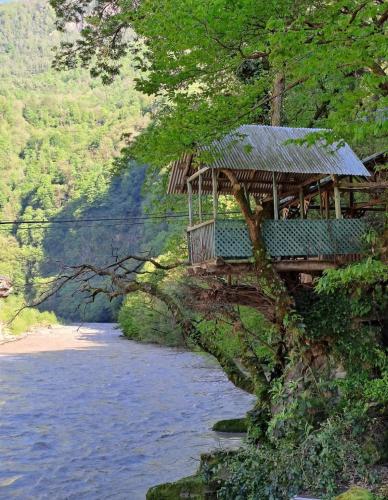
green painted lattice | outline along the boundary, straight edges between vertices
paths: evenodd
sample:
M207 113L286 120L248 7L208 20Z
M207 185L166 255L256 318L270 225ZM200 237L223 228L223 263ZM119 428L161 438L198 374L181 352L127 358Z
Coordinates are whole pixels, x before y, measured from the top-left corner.
M266 246L271 256L275 257L300 256L316 256L335 255L356 254L362 252L362 236L366 231L365 221L358 219L316 220L306 220L296 219L294 220L266 221L263 230L263 238Z
M252 257L252 245L248 233L247 226L243 220L217 220L215 223L215 255L218 257L222 257L226 259L246 259Z
M263 239L269 253L272 257L293 257L306 256L310 257L332 255L356 254L362 252L362 237L367 228L364 220L356 219L322 220L306 220L297 219L293 220L266 220L263 227ZM215 225L215 232L214 253L215 257L222 257L226 259L246 259L252 256L251 244L245 222L241 220L216 220Z

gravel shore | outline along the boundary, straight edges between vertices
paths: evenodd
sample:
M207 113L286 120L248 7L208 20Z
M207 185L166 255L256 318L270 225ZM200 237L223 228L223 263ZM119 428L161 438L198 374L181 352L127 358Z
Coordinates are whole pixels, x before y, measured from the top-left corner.
M67 349L84 349L101 346L105 344L103 334L98 339L97 332L97 324L95 329L89 323L87 327L78 325L68 326L57 325L49 328L39 328L31 332L15 341L4 343L0 345L0 356L5 355L25 354L29 353L40 352L59 351Z

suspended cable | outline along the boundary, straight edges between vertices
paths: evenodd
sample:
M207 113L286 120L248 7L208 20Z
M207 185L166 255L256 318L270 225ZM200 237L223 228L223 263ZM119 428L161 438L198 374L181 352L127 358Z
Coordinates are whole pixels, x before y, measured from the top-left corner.
M30 220L8 220L0 221L0 225L10 225L33 224L62 224L60 223L78 224L86 222L115 222L146 221L155 219L156 220L162 220L182 218L188 218L188 213L184 212L169 214L151 214L143 216L131 216L124 218L96 218L74 219L52 219ZM220 215L236 214L240 212L221 212ZM212 213L208 212L201 215L212 216ZM199 214L193 214L197 216Z

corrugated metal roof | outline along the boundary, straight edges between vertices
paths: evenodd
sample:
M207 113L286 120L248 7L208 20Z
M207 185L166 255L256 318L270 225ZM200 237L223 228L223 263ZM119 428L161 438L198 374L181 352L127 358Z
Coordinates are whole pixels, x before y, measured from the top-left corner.
M219 169L236 169L308 174L369 175L367 170L359 159L347 144L337 149L337 145L333 145L330 149L318 143L311 146L294 144L295 143L286 144L286 141L300 139L313 132L321 132L323 129L294 128L252 125L244 125L222 139L214 142L209 146L199 148L203 151L209 151L215 155L215 159L209 166Z
M209 146L200 147L197 151L209 152L213 160L207 164L201 163L201 166L208 166L218 170L227 169L234 170L239 181L245 183L249 192L255 195L272 193L272 172L276 172L276 176L280 191L286 191L286 186L292 186L318 175L326 175L330 174L347 175L370 176L369 172L348 145L337 148L334 144L330 149L319 144L310 146L294 144L284 144L291 139L300 139L313 132L320 132L324 129L291 128L256 125L244 125L220 140L213 143ZM168 194L186 193L186 179L195 172L191 155L184 155L172 164L168 188ZM203 175L203 193L211 193L211 174L208 172ZM220 174L219 181L219 192L230 192L230 182ZM196 181L193 181L193 189L196 193Z

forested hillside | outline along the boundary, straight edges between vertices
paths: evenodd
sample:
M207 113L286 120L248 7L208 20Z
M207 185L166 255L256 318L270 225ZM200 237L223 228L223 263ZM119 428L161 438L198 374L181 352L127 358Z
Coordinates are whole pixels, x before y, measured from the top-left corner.
M144 175L144 167L133 166L130 172L110 182L112 162L123 146L122 133L135 133L146 124L150 100L133 90L132 75L128 68L112 86L107 87L92 79L87 71L76 69L61 74L51 69L52 47L60 41L60 35L54 30L54 14L46 1L21 2L0 5L0 220L5 221L39 221L49 219L124 219L142 214L141 188ZM14 282L14 291L20 297L9 297L0 314L9 317L25 291L30 299L41 285L33 286L45 276L57 273L61 266L92 260L102 263L104 259L138 249L139 235L143 230L141 225L96 221L85 223L28 224L4 225L0 228L1 251L0 274L10 275ZM65 291L62 295L50 301L45 307L54 309L60 316L67 319L110 320L117 305L98 299L95 305L85 308L84 312L77 309L78 300Z

